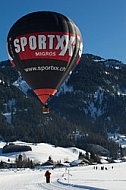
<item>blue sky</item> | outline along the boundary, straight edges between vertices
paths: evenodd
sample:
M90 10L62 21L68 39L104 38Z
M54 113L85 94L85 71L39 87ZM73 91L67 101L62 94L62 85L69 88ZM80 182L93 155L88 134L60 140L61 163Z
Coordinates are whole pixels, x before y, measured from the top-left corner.
M21 17L31 12L38 11L53 11L61 13L67 16L73 20L80 29L84 42L84 46L83 53L89 53L100 56L106 59L116 59L126 63L126 0L2 0L0 3L0 61L7 60L8 58L6 47L6 41L7 35L12 25Z

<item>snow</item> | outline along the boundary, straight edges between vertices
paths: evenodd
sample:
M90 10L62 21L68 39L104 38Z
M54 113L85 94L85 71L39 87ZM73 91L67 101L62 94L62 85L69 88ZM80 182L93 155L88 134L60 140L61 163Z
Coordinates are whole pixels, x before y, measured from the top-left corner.
M77 159L80 151L83 153L85 153L86 152L82 150L74 147L65 148L59 147L55 147L54 145L43 143L27 143L19 141L14 142L15 145L27 145L31 147L32 149L32 151L28 151L23 153L27 155L26 156L33 160L35 160L41 163L47 161L48 157L51 156L51 157L54 161L58 161L61 160L62 162L66 161L66 160L70 162L74 160L72 159ZM3 155L5 158L5 156L11 160L9 161L14 161L15 159L19 154L19 152L15 153L7 154L2 154L0 151L0 160L4 161L3 159ZM5 142L1 142L0 145L0 149L2 149L3 145L4 147L6 143Z
M56 94L56 96L59 96L61 94L66 94L68 92L73 92L73 87L72 86L68 86L67 83L70 77L70 74L64 83L63 83L59 89L59 90Z
M21 76L18 76L20 77L16 80L18 81L16 81L12 84L18 88L27 95L28 88L29 89L31 89L27 83L25 83L27 82L23 80Z
M7 123L11 124L12 114L13 113L3 113L4 117L5 116Z
M125 148L126 146L126 135L123 135L118 133L112 134L113 133L108 133L108 138L112 139L112 140L118 144L120 145L118 146L122 146L120 147Z
M121 163L107 164L72 167L68 167L60 168L50 169L51 175L51 183L46 185L44 174L46 169L15 169L17 168L11 169L0 169L0 189L3 190L41 190L39 189L46 190L77 190L81 189L88 190L122 190L126 189L126 162ZM37 160L41 163L47 160L50 155L53 160L62 160L62 163L66 158L70 161L77 160L80 149L73 147L68 148L56 147L52 145L43 143L35 144L16 141L15 144L26 145L31 146L32 150L24 153L31 159ZM6 161L8 158L13 161L19 153L3 154L0 152L0 160ZM5 143L1 141L0 146L0 151ZM104 170L100 169L104 166ZM97 165L97 170L96 168Z

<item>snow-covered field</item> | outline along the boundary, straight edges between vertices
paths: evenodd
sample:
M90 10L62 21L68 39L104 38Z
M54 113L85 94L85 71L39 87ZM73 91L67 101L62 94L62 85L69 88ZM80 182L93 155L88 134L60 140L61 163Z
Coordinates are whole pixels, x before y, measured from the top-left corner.
M44 174L46 169L36 169L32 170L28 169L0 169L0 190L38 190L42 189L49 190L77 190L81 189L90 190L126 190L126 163L117 163L115 164L103 164L108 169L101 170L101 165L97 165L97 171L92 165L90 166L73 167L65 168L50 169L51 175L51 183L46 185ZM26 152L24 153L31 159L35 159L41 163L47 160L50 155L53 160L61 160L62 162L66 159L70 161L77 159L80 150L74 148L69 148L65 149L60 147L55 148L54 146L42 143L40 144L27 144L32 147L32 151ZM8 160L13 161L19 153L8 154L4 154L0 153L0 161ZM5 144L1 142L0 145L0 149ZM21 144L21 141L14 144Z

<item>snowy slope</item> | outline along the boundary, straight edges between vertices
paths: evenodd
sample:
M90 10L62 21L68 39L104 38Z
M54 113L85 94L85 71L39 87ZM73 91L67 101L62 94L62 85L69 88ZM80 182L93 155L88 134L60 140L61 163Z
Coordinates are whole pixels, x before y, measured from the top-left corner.
M77 190L81 189L90 190L124 190L126 187L126 163L118 163L114 164L97 165L97 169L94 169L94 166L73 167L65 168L59 168L51 170L51 183L46 185L44 176L45 170L43 169L36 169L32 170L28 169L6 169L0 170L0 189L3 190L45 190ZM15 144L23 144L32 146L32 151L28 152L25 152L26 155L33 159L39 160L41 162L47 160L50 154L55 161L61 159L63 160L67 158L71 160L77 159L79 149L73 148L69 148L55 147L51 145L42 143L36 144L27 143L16 141ZM13 160L16 157L17 153L9 154L5 154L3 155L0 151L0 160L5 160L9 158ZM1 141L0 148L1 148L6 144ZM101 170L101 166L103 166L108 169Z
M27 145L31 147L32 149L32 151L30 151L24 152L25 155L34 161L34 160L40 162L38 163L42 163L48 160L48 159L50 155L54 162L55 161L61 160L62 162L66 161L66 160L71 162L72 161L78 158L79 152L85 153L86 152L82 150L77 148L73 147L68 148L56 147L52 145L44 143L28 143L17 141L13 143L16 145ZM18 156L20 154L19 152L15 153L5 154L1 154L1 151L0 154L0 161L7 161L9 157L10 161L14 161L17 155ZM7 143L1 142L0 145L0 149L2 149L2 147ZM22 153L23 155L23 152Z

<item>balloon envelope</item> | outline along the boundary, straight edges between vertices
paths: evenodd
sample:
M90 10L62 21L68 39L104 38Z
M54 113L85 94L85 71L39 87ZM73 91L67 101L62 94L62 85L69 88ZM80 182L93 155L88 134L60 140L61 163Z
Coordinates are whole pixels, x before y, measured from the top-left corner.
M31 87L37 96L38 96L42 103L46 103L49 98L55 94L61 85L66 79L71 72L75 68L79 61L81 56L83 46L82 41L82 37L80 32L78 28L72 20L63 15L59 13L47 11L43 11L39 12L34 12L26 15L19 19L12 27L9 32L7 39L7 44L9 57L12 63L21 74L24 79Z

